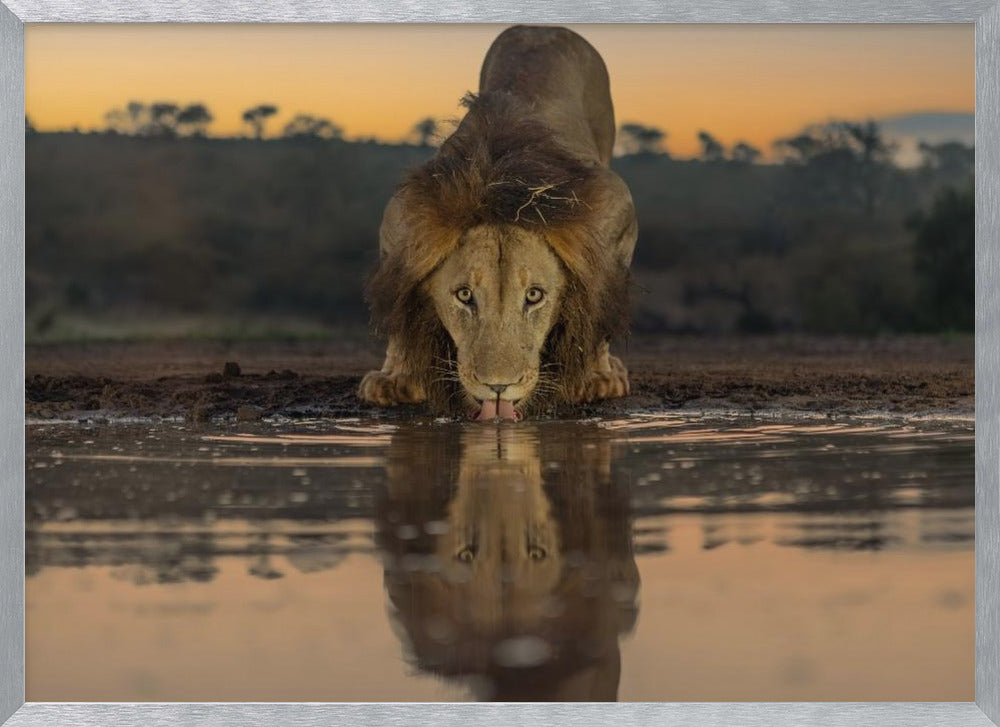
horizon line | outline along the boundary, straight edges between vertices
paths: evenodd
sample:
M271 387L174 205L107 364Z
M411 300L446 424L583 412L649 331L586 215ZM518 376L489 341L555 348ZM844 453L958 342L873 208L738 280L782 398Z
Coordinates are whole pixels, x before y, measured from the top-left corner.
M830 115L802 125L798 131L802 132L812 127L832 123L850 121L872 121L883 124L895 120L923 116L970 116L975 121L975 109L965 110L938 108L921 108L916 110L896 113L886 116L865 115L856 117L850 116ZM97 134L105 133L111 135L142 138L141 134L124 133L113 129L107 125L40 127L31 122L31 115L26 108L25 119L35 132L54 134L62 133ZM226 140L279 140L290 138L280 131L281 123L275 123L276 132L265 133L258 139L249 131L245 134L216 134L209 132L190 134L177 133L176 138L204 138ZM348 142L369 142L374 141L385 144L409 144L408 140L414 133L415 129L411 128L410 132L401 136L392 137L372 133L368 134L338 135L335 139ZM629 118L623 119L616 124L616 142L622 127L627 124L638 124L663 131L665 145L672 139L681 139L685 137L672 137L669 127L663 127ZM424 119L432 119L438 124L456 127L464 117L450 118L446 117L418 116L414 122L414 126ZM161 100L149 102L136 102L148 106L155 103L175 103L180 107L201 104L210 110L210 105L202 101L183 103ZM770 139L767 148L772 148L779 141L791 135L779 135ZM284 115L290 120L300 115L311 115L301 111L291 111ZM435 138L442 142L450 136L450 131L448 135L436 134ZM315 119L324 119L337 126L337 120L319 116ZM699 127L699 131L712 132L707 125ZM218 119L213 118L206 126L214 124ZM282 109L280 103L274 103L275 108ZM917 135L907 133L908 137ZM669 155L671 150L664 149ZM441 144L432 144L435 148ZM697 131L692 137L697 138ZM739 141L728 146L735 146ZM118 107L107 112L116 111Z

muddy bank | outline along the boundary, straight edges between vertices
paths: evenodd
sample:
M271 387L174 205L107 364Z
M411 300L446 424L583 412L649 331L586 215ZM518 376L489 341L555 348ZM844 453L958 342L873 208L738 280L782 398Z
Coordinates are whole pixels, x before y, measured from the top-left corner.
M569 416L619 415L633 411L722 409L743 412L778 410L827 414L897 413L902 414L972 414L974 393L973 338L946 339L918 337L867 339L822 339L797 337L710 340L682 338L631 341L623 356L632 373L632 394L628 398L578 407L560 413ZM136 416L180 416L194 421L223 417L251 420L266 416L410 416L423 410L408 407L386 411L361 403L354 394L363 372L380 365L379 349L366 343L329 342L245 343L181 342L33 345L26 349L26 415L30 418L82 418Z

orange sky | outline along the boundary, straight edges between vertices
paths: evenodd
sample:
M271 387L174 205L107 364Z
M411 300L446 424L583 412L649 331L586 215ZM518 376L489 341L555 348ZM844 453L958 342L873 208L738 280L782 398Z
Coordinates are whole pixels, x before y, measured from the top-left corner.
M479 64L501 25L27 25L26 30L26 111L40 130L102 127L105 111L131 101L205 102L215 117L210 134L244 133L239 116L245 108L265 101L281 107L269 129L277 132L293 114L303 112L328 117L343 127L348 137L373 136L388 140L401 140L419 117L455 118L459 97L476 86ZM600 50L609 68L618 122L637 121L666 129L668 150L682 156L695 153L697 130L708 129L727 145L742 139L766 149L773 139L827 118L882 117L917 111L972 111L974 107L974 25L755 25L571 25Z

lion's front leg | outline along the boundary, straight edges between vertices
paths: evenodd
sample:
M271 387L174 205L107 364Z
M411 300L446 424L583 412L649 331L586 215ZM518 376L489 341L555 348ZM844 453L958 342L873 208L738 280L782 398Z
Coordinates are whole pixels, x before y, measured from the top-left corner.
M390 338L382 370L367 372L360 384L358 394L362 400L379 406L389 406L421 403L426 400L426 391L420 377L408 371L398 353L398 348Z
M609 345L605 342L599 350L594 362L593 368L582 384L579 385L573 393L573 402L589 402L600 399L606 399L623 397L629 394L630 389L628 372L621 359L610 354Z

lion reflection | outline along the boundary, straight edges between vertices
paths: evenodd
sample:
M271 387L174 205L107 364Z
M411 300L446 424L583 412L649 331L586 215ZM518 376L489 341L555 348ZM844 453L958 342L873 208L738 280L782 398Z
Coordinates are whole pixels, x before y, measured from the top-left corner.
M426 672L466 682L477 698L510 701L616 700L620 673L619 637L632 630L637 614L638 575L632 551L627 489L611 478L611 445L607 433L596 427L550 424L518 427L457 427L406 429L396 434L390 447L385 496L379 506L378 540L385 561L385 581L394 621L415 665Z

